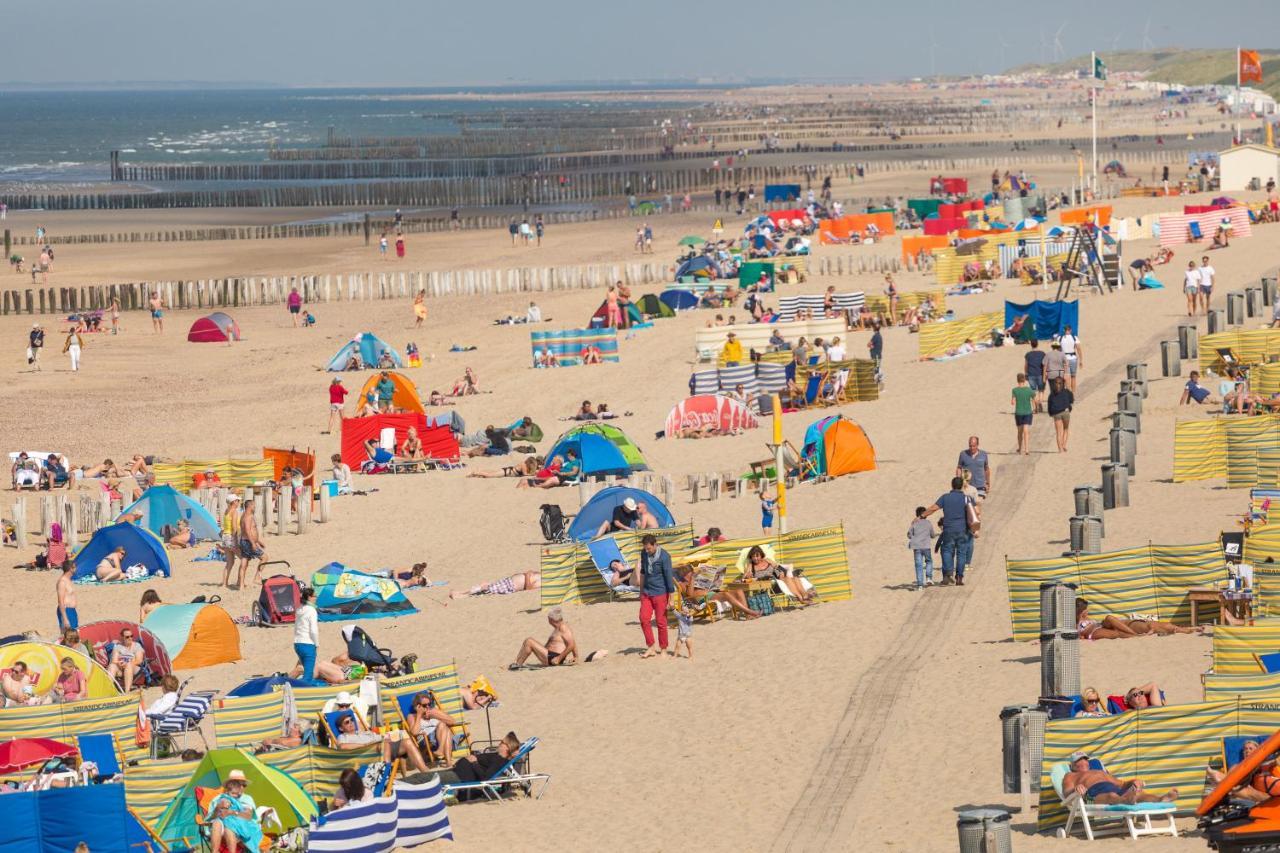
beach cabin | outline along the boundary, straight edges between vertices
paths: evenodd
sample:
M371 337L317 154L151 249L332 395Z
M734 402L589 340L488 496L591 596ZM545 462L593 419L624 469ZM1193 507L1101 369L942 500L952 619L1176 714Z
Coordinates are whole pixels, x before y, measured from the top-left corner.
M1280 148L1259 144L1243 144L1220 152L1220 188L1222 192L1242 191L1249 189L1250 181L1257 179L1259 188L1264 188L1269 179L1280 182Z

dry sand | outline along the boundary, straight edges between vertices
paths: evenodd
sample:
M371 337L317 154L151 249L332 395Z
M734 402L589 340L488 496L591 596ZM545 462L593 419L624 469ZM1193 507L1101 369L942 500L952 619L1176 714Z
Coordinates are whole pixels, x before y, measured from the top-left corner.
M458 850L675 850L680 849L953 850L955 810L976 804L1017 805L1000 792L999 709L1037 696L1038 649L1012 643L1001 558L1052 555L1064 549L1075 484L1098 481L1114 394L1127 362L1146 361L1158 376L1158 340L1171 337L1183 310L1179 276L1186 249L1158 271L1167 290L1083 298L1082 366L1070 453L1058 456L1046 418L1033 427L1033 456L1015 458L1008 392L1024 350L1010 347L944 363L920 363L915 338L897 327L885 334L886 387L880 401L840 407L865 427L876 446L880 469L790 493L791 527L844 523L855 598L749 623L720 622L694 628L696 660L643 660L634 603L568 608L583 648L613 651L603 662L553 671L505 672L522 638L546 635L534 593L448 602L447 592L538 565L538 505L549 499L576 510L576 493L517 491L511 481L468 479L463 471L359 479L372 495L338 500L333 522L302 537L268 537L268 550L303 577L333 559L359 568L404 567L423 558L446 587L412 592L420 614L370 624L376 641L427 664L454 659L463 678L486 673L503 694L494 729L541 737L534 766L555 776L544 800L451 809ZM78 464L140 452L172 457L256 454L263 445L314 447L323 458L337 448L336 436L320 436L327 410L322 364L352 333L371 329L397 347L412 339L434 359L410 374L422 390L445 389L471 365L485 393L457 405L471 429L529 414L553 437L582 398L636 413L620 421L660 474L742 468L763 454L767 431L703 441L654 440L671 406L686 394L694 333L705 312L664 320L621 343L622 364L548 371L530 370L527 329L491 326L492 318L522 310L526 299L510 296L434 299L426 331L414 332L407 302L319 305L316 329L295 331L282 307L237 311L246 340L233 347L187 344L184 332L196 313L167 312L165 334L155 336L144 313L127 314L123 335L91 337L80 374L70 374L55 331L41 373L27 372L21 356L30 318L0 317L0 341L8 342L8 380L0 391L0 430L6 448L59 449ZM347 240L297 240L261 243L59 248L57 274L70 282L381 269L373 251ZM1157 380L1146 403L1130 507L1108 514L1105 547L1206 540L1230 525L1247 498L1216 483L1171 485L1172 429L1181 380ZM992 454L995 483L968 586L914 593L905 533L914 508L945 492L959 451L974 432ZM413 268L575 263L629 258L630 222L557 227L542 250L509 247L505 233L437 235L409 243ZM1083 681L1111 693L1154 678L1174 701L1197 701L1210 640L1180 636L1084 645ZM242 662L198 671L197 687L222 688L293 662L288 631L245 629ZM0 602L0 624L54 633L52 576L6 569L11 593ZM758 531L757 502L729 499L691 505L682 491L671 508L677 519L742 537ZM1255 281L1276 262L1270 230L1213 255L1222 293ZM168 602L214 592L220 567L176 554L173 578L154 585ZM82 620L133 614L143 584L79 589ZM576 326L595 309L599 291L539 295L554 328ZM660 218L657 258L671 259L681 234L710 229L710 216ZM1004 281L995 293L950 300L962 318L1030 293ZM879 277L811 278L801 289L880 290ZM1014 815L1018 850L1059 849L1060 841L1025 834L1034 816ZM1121 213L1174 209L1181 201L1124 200ZM786 415L785 435L798 445L813 414ZM246 613L256 591L222 593L233 615ZM1195 840L1143 842L1150 849L1201 849ZM322 655L339 652L336 626L322 628ZM910 174L876 192L906 192L924 177ZM865 353L867 332L853 332L849 352ZM926 276L903 274L900 287L926 286ZM476 345L475 353L447 353L451 343ZM1126 247L1129 257L1152 251L1149 242Z

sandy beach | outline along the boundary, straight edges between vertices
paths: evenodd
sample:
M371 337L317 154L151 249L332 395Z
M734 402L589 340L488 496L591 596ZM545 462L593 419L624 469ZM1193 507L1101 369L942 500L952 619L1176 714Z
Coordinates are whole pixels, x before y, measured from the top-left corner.
M900 326L885 330L884 388L878 401L784 415L784 434L798 446L813 419L838 412L860 423L874 443L879 469L789 492L790 528L844 524L854 598L754 621L696 625L694 660L647 659L632 601L565 608L582 648L610 650L604 661L550 671L505 671L524 638L548 633L536 593L449 600L449 592L539 566L538 506L549 501L577 511L576 491L518 491L510 480L467 478L502 462L476 458L464 470L356 479L371 494L337 499L332 522L301 536L267 537L268 551L302 579L332 560L362 569L404 568L425 559L430 577L448 585L409 592L420 613L367 625L378 643L429 665L455 660L462 680L486 674L503 695L493 731L540 737L534 767L554 777L543 799L450 808L457 850L954 850L956 812L985 804L1014 809L1015 850L1038 851L1080 846L1034 833L1035 814L1016 813L1017 797L1001 793L999 710L1035 699L1039 688L1038 646L1012 642L1003 561L1066 552L1074 485L1099 482L1118 382L1130 362L1147 362L1151 382L1128 507L1107 512L1105 548L1211 540L1247 508L1247 495L1216 482L1172 484L1173 429L1184 378L1159 379L1159 345L1185 316L1180 270L1202 250L1185 247L1156 272L1165 290L1081 295L1081 367L1068 454L1056 453L1049 418L1036 416L1030 456L1016 457L1009 393L1026 348L1005 346L948 362L920 362L916 337ZM187 343L184 333L200 312L167 310L163 335L154 333L145 312L126 313L121 335L88 335L80 373L60 354L63 324L37 316L50 332L41 372L28 371L23 353L32 316L0 316L6 380L0 387L0 427L7 449L62 450L77 465L141 453L170 458L257 456L263 446L313 448L322 460L338 449L337 436L323 435L327 413L325 361L356 333L371 330L397 348L414 341L427 360L408 374L422 392L448 390L469 366L483 393L456 401L470 431L529 415L547 431L544 452L583 399L607 402L654 470L682 483L686 472L744 470L767 453L768 428L699 441L655 438L694 370L694 334L713 312L690 311L620 340L620 364L533 371L527 327L492 324L527 307L528 294L432 298L425 329L415 330L409 300L311 305L318 325L295 330L283 306L236 310L244 340L232 346ZM513 246L501 230L410 236L406 260L383 260L360 237L58 247L49 286L260 275L479 269L628 262L636 221L623 219L550 227L542 247ZM915 510L948 490L958 454L973 433L991 455L994 483L966 586L915 591L906 531ZM1198 701L1212 642L1203 636L1082 643L1083 682L1107 694L1155 680L1173 703ZM153 586L168 603L217 592L233 617L247 614L258 589L219 590L220 563L192 562L199 550L173 553L173 577L162 582L79 588L81 621L134 614L143 588ZM258 221L256 211L10 212L5 225L25 234L42 224L59 234ZM55 635L53 575L8 568L35 551L4 551L0 624ZM293 664L289 629L243 628L243 661L197 671L196 687L217 690ZM1218 274L1214 302L1276 269L1273 225L1211 255ZM670 508L678 521L740 537L758 533L759 503L751 497L694 503L682 488ZM550 328L581 328L604 296L596 290L535 295ZM683 234L708 234L716 215L702 212L655 217L655 260L673 263ZM928 174L903 170L837 184L837 197L919 195ZM991 293L947 299L960 319L1047 293L1002 280ZM883 291L880 275L812 276L783 292ZM1210 200L1203 196L1115 201L1116 216L1147 216ZM872 247L815 247L815 253L899 255L899 238ZM1027 169L1046 186L1068 184L1076 171L1066 165ZM1202 850L1201 837L1142 842L1144 850ZM896 278L902 291L935 287L933 274L902 272ZM336 625L322 625L320 654L327 658L341 650ZM851 331L847 351L864 356L870 332ZM1148 239L1125 244L1125 261L1155 251ZM276 222L318 215L310 210L270 212ZM737 235L747 217L724 216L725 234ZM971 187L984 188L989 171L967 170ZM354 393L369 373L342 375Z

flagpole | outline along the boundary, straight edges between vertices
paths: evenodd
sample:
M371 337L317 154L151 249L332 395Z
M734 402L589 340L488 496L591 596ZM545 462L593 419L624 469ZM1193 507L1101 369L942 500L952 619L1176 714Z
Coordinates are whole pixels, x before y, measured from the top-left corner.
M1241 48L1238 44L1237 48L1236 65L1236 74L1237 78L1235 103L1233 105L1233 113L1235 113L1236 123L1235 144L1241 144L1243 140L1241 136L1241 123L1239 114L1239 110L1241 95L1241 77L1240 73L1241 63Z
M1093 189L1096 194L1098 185L1097 174L1097 100L1096 96L1097 68L1097 62L1096 51L1092 51L1091 55L1090 78L1092 126L1092 177Z

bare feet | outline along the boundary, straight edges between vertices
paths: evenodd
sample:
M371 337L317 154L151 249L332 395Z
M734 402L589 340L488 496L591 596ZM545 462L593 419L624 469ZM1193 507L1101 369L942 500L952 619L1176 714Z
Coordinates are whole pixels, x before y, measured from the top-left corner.
M659 652L656 647L650 645L644 653L642 653L641 658L650 658L656 656Z
M1171 788L1165 795L1160 798L1160 801L1165 802L1170 802L1176 800L1178 795L1178 788Z

